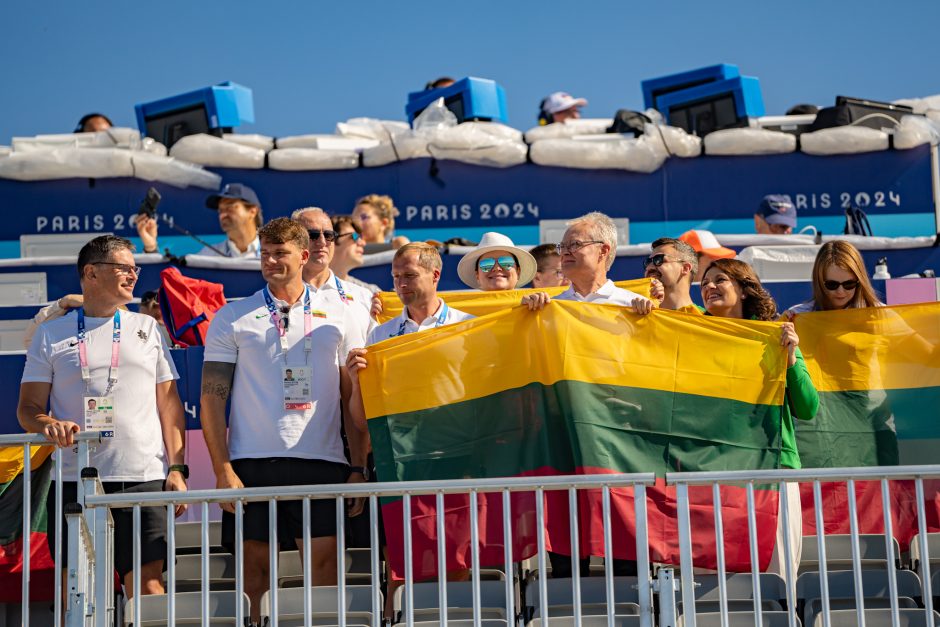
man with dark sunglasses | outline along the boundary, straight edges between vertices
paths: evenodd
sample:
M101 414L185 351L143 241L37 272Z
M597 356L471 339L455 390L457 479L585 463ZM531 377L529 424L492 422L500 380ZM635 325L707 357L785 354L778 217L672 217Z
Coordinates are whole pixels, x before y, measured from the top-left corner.
M696 252L688 243L677 239L664 237L652 242L651 254L643 262L644 274L647 278L658 279L663 285L665 293L661 308L694 313L704 313L704 308L694 304L690 296L690 290L693 278L698 270L698 261Z
M360 288L364 298L364 302L368 302L374 293L381 291L379 286L361 281L349 273L364 264L365 240L362 235L360 225L351 215L332 215L331 220L333 229L336 233L335 250L330 266L335 275L347 283Z

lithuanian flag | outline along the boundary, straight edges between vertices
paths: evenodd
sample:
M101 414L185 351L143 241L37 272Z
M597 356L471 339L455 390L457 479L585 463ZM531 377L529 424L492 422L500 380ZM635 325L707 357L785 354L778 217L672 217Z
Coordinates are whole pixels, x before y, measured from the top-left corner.
M399 481L611 473L749 469L771 469L779 467L786 361L777 324L656 311L641 317L622 307L554 301L538 314L519 306L458 324L396 338L369 347L369 367L361 374L363 397L380 481ZM651 560L678 563L675 493L661 484L649 498ZM436 575L436 514L434 498L412 498L415 577ZM743 488L728 487L723 496L726 558L730 570L749 570L746 525ZM469 499L456 495L445 498L448 570L470 565ZM502 511L499 494L479 499L481 564L502 564ZM613 557L635 559L635 529L632 489L617 489L613 496ZM525 559L536 551L535 499L531 493L514 495L511 512L514 559ZM694 493L692 513L697 566L715 567L715 547L710 489ZM604 555L600 492L583 493L579 506L581 555ZM553 493L545 499L548 549L569 554L567 493ZM393 570L402 573L402 501L388 500L383 509ZM776 490L758 492L758 529L776 529ZM775 534L762 534L759 552L762 567L769 561Z
M0 448L0 602L17 602L21 601L23 564L23 547L22 526L24 450L22 446ZM33 446L30 455L31 478L30 583L30 599L34 601L53 600L53 576L54 564L46 543L46 499L51 484L53 461L49 458L53 450L51 446Z
M940 434L940 420L936 419L940 405L940 303L923 304L809 313L797 316L795 321L807 367L819 393L819 410L815 420L797 424L798 446L803 467L846 467L936 463ZM893 528L903 551L917 530L915 490L911 481L892 481L891 486ZM859 482L856 489L861 533L884 533L880 483ZM844 484L823 485L827 533L849 533L847 494ZM928 530L940 531L940 493L936 481L926 486ZM803 487L804 534L816 534L811 484Z
M556 287L552 288L534 288L500 291L485 291L475 290L438 292L439 296L450 306L464 312L478 317L502 310L511 308L519 304L523 296L537 292L546 292L551 296L555 296L565 291L566 287ZM401 314L403 306L395 292L380 292L379 295L384 309L378 318L380 324ZM615 282L616 286L629 290L646 297L650 295L651 280L644 278L625 281Z

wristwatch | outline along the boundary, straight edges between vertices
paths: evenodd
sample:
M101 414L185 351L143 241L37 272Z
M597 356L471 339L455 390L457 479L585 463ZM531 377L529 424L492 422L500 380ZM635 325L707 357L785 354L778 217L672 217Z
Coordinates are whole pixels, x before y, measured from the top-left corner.
M368 467L358 466L349 466L350 473L358 473L363 475L364 479L368 482L370 479L370 473Z
M184 479L188 480L189 476L189 469L188 465L184 464L176 464L168 466L168 473L176 471L181 473Z

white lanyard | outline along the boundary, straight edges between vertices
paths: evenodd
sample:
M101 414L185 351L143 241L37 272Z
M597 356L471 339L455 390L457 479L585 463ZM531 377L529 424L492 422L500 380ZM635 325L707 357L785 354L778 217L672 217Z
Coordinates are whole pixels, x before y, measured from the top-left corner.
M119 351L121 339L121 331L120 310L116 310L113 319L112 346L111 360L108 377L108 386L105 396L109 396L118 379ZM80 307L77 313L77 339L82 378L87 392L90 384L90 370L87 353L85 318L84 308Z
M448 305L442 301L442 305L441 312L437 318L434 328L444 325L448 311ZM394 337L398 337L405 334L406 326L408 319L408 315L407 308L405 308L402 315L404 316L397 333Z
M271 295L267 286L263 290L266 305L270 315L270 320L278 332L281 356L286 366L288 347L287 334L289 311L282 317ZM305 285L304 308L304 340L305 364L309 363L309 358L312 351L312 316L310 290Z

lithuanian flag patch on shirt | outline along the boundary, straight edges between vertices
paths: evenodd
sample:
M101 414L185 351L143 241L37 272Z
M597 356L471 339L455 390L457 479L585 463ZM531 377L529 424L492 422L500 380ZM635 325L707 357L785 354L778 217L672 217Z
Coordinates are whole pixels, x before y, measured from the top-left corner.
M311 312L312 317L327 319L327 314L325 311L313 309Z

